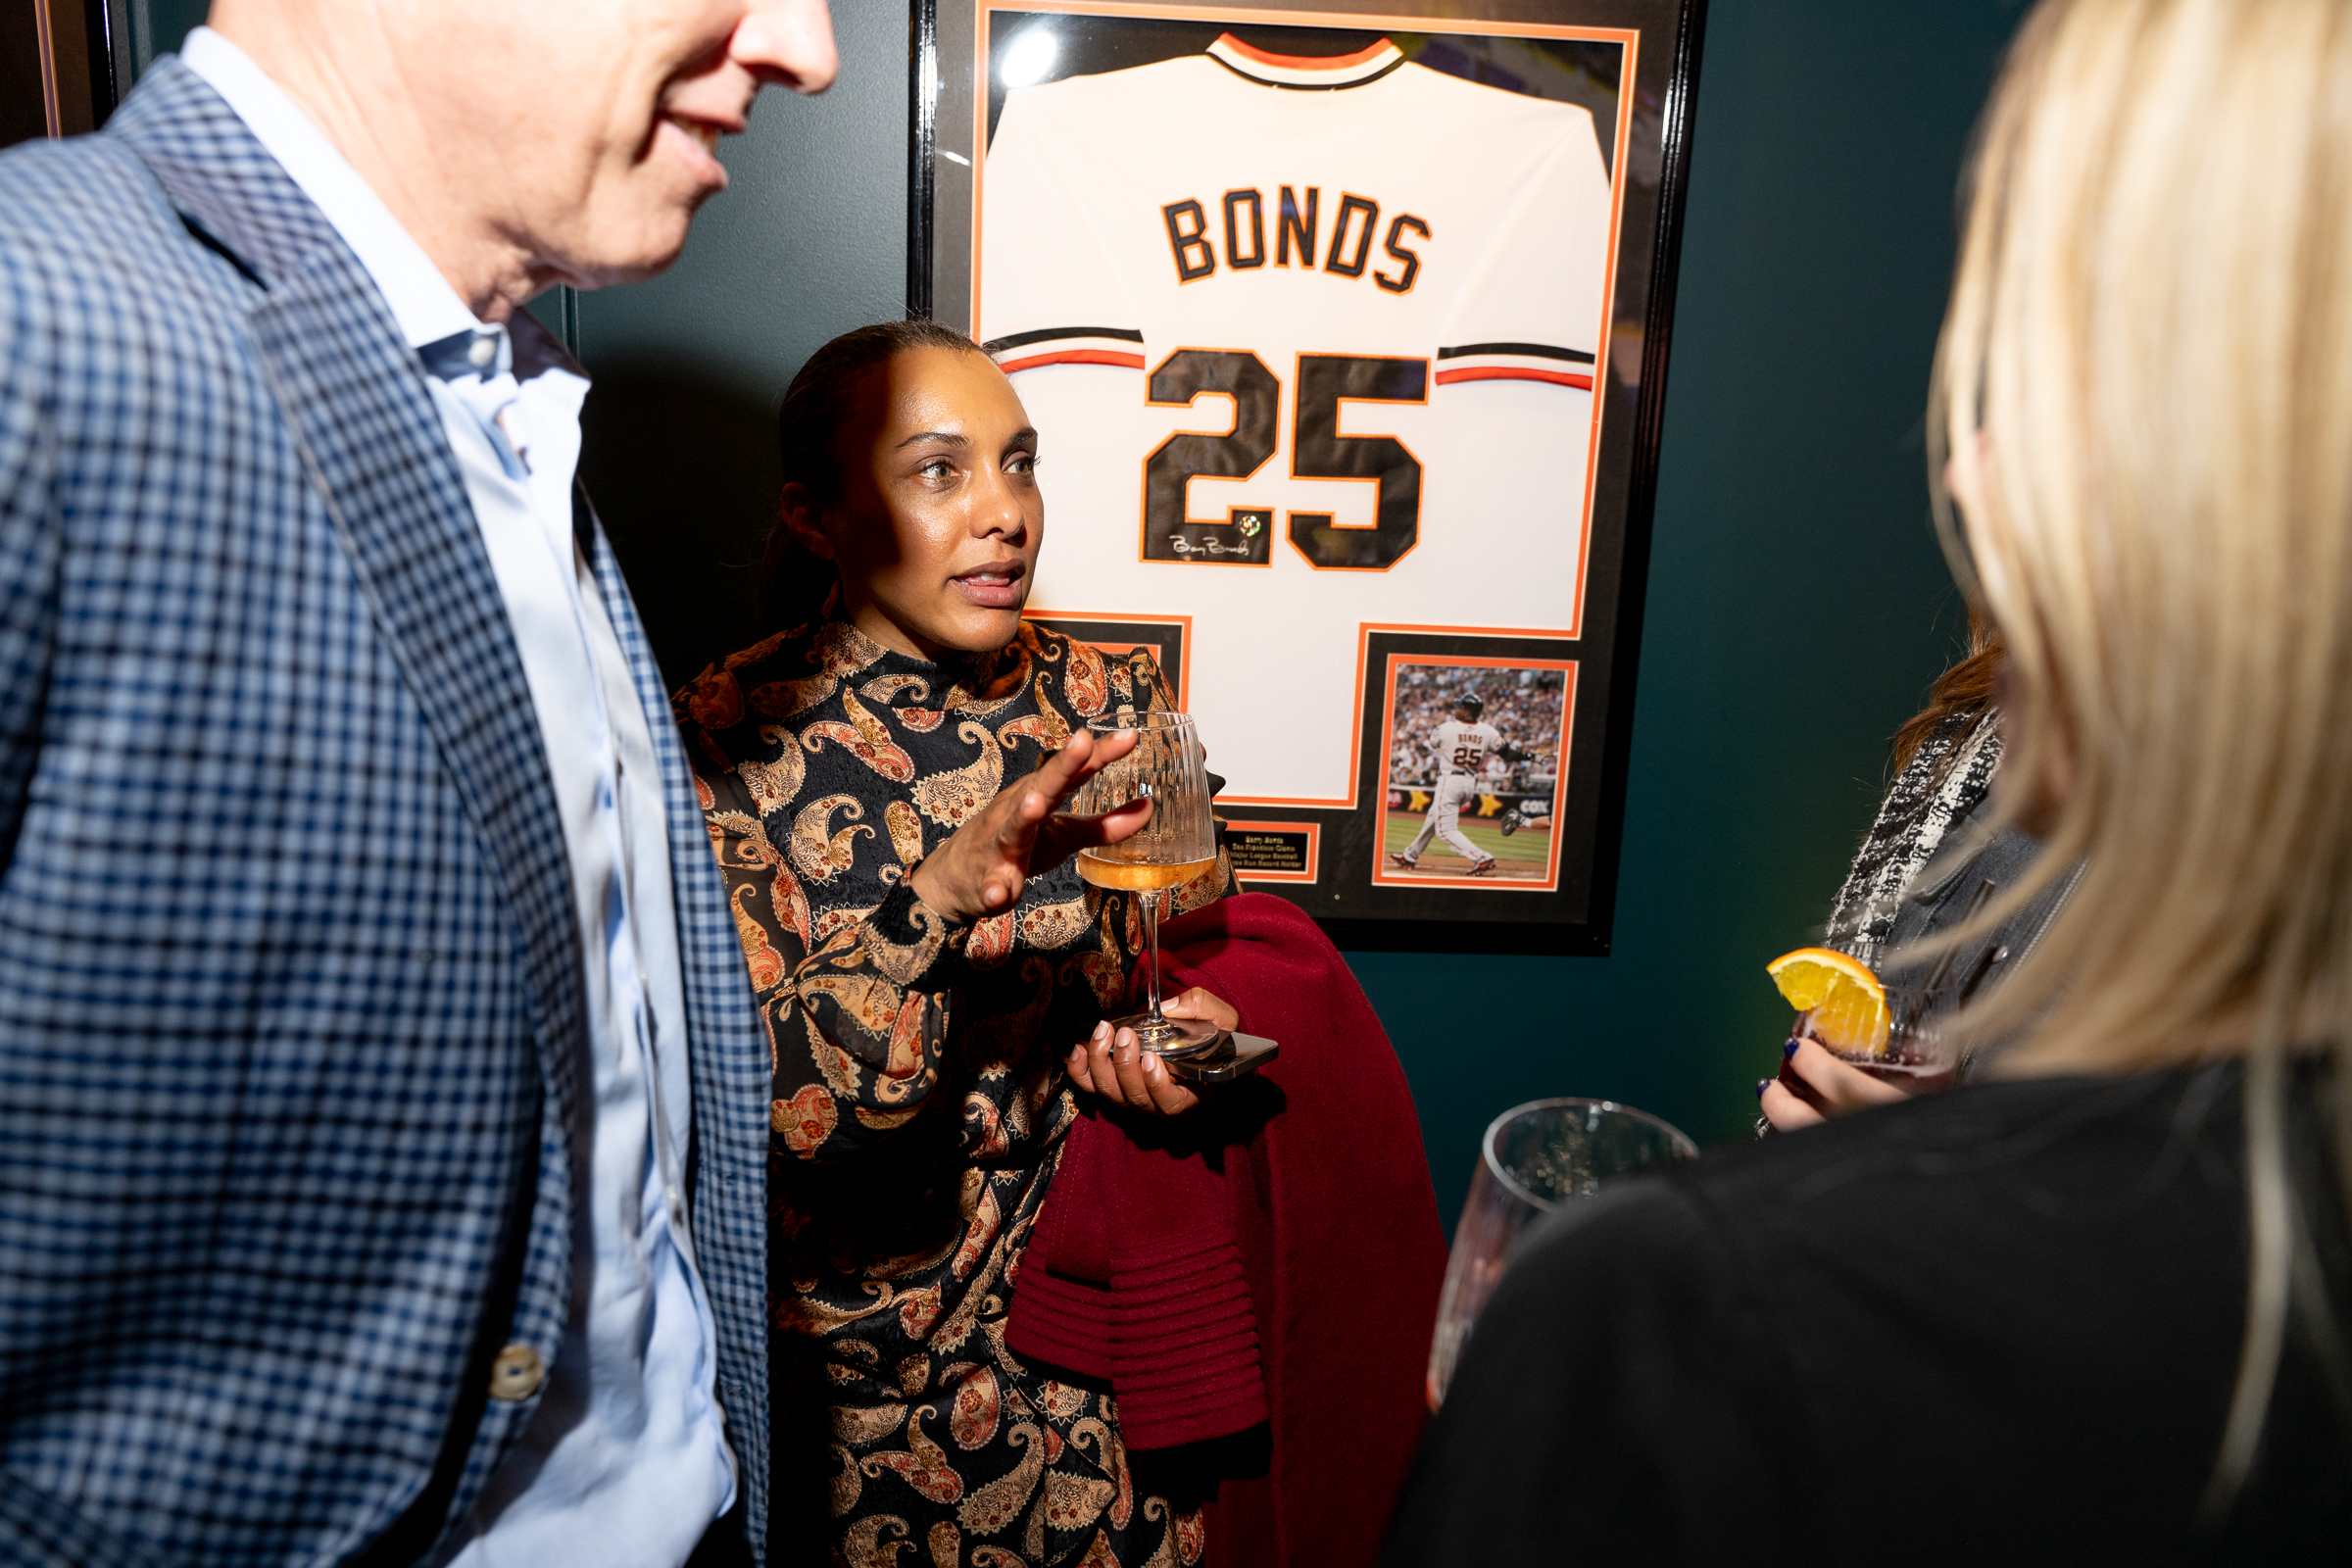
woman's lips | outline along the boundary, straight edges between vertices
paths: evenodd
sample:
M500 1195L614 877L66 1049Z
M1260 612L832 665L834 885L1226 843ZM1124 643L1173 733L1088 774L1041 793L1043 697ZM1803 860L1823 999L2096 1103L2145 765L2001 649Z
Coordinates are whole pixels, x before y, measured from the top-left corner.
M1020 608L1023 597L1022 580L1025 575L1025 565L1018 562L988 564L952 578L951 582L967 601L976 607L996 610Z

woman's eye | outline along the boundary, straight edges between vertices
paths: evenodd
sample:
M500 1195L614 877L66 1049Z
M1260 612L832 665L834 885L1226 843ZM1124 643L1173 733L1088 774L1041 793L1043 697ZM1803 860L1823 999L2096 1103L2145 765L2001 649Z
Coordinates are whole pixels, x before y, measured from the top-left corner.
M1005 470L1010 473L1023 474L1034 472L1039 460L1034 453L1016 453L1007 459L1004 465Z
M953 466L946 459L933 459L923 464L918 469L918 475L927 479L944 480L953 476Z

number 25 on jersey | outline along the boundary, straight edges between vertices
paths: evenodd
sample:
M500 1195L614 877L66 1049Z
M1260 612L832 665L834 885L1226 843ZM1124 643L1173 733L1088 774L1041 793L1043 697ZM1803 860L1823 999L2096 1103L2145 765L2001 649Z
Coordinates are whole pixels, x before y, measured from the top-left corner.
M1289 472L1294 479L1369 481L1375 490L1370 523L1341 523L1334 514L1292 511L1287 515L1288 539L1310 564L1320 569L1387 570L1412 549L1418 538L1423 469L1413 454L1393 436L1340 434L1340 409L1346 401L1419 405L1428 399L1429 362L1425 359L1298 354L1294 375ZM1151 372L1148 397L1154 406L1189 407L1206 393L1231 397L1235 419L1227 432L1181 432L1170 436L1146 460L1142 520L1144 560L1269 564L1273 515L1269 508L1234 505L1222 520L1190 517L1186 498L1192 478L1243 479L1255 475L1280 449L1281 381L1255 353L1233 350L1179 349Z

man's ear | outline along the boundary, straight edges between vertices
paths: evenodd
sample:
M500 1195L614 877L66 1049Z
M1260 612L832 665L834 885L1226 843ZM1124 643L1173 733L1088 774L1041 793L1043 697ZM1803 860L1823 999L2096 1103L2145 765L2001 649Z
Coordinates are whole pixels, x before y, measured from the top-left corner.
M829 561L836 559L835 546L822 525L822 511L808 486L799 481L791 481L783 487L780 503L780 520L795 541L816 558Z

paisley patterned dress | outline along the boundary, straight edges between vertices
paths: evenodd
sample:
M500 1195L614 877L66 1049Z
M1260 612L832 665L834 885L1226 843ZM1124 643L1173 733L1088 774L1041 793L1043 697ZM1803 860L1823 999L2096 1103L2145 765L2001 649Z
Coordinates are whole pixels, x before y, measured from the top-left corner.
M949 1568L1038 1568L1058 1562L1165 1568L1200 1560L1201 1519L1135 1487L1108 1392L1048 1377L1006 1353L1003 1328L1018 1262L1075 1107L1062 1059L1124 996L1143 937L1132 897L1088 887L1068 864L1030 880L1015 909L966 925L946 920L914 897L908 872L996 794L1106 710L1168 708L1167 689L1148 653L1118 661L1028 624L1004 650L958 664L935 664L889 651L837 619L780 634L710 668L678 694L675 705L774 1054L770 1181L775 1501L770 1534L783 1559ZM1193 909L1233 890L1224 860L1177 896Z

